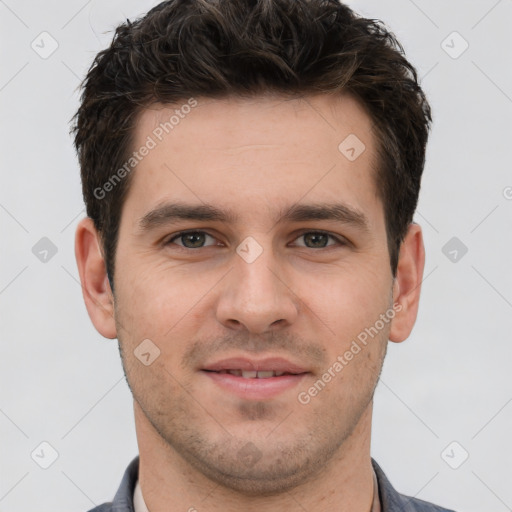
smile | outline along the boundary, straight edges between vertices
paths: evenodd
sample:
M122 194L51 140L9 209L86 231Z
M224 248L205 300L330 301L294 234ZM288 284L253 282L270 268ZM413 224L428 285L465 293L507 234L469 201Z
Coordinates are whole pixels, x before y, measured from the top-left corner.
M245 370L237 369L235 370L222 370L216 373L224 374L228 374L244 378L245 379L263 379L275 377L279 377L283 375L291 375L283 371L263 370L259 371L251 370Z
M268 400L283 394L287 391L295 389L304 378L312 373L302 365L280 357L269 357L257 360L242 356L223 359L206 365L201 372L214 384L214 388L223 393L234 395L245 400Z

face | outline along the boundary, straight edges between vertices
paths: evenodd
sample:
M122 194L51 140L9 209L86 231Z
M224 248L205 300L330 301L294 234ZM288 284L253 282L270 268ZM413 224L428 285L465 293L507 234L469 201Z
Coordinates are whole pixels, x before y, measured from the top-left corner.
M134 149L145 146L151 136L155 144L138 163L122 212L116 256L115 291L115 320L125 372L143 421L156 431L168 449L205 475L226 486L248 493L272 493L305 482L342 453L352 434L367 420L392 324L393 286L387 245L383 205L377 197L374 179L376 144L368 115L350 96L331 97L320 95L291 100L272 98L214 100L197 98L198 104L167 133L160 128L180 107L154 107L142 113L135 132Z

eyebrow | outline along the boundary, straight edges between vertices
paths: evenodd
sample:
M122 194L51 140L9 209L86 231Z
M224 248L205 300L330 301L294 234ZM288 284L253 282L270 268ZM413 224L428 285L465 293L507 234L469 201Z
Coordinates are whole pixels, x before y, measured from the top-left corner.
M225 223L235 223L239 217L230 211L218 208L209 204L193 205L182 203L166 203L155 208L144 215L139 222L140 231L148 231L173 222L183 220L208 221L217 221ZM316 203L314 204L296 204L280 211L274 225L285 222L302 222L314 220L330 220L353 226L365 232L370 232L370 225L368 219L362 212L342 203Z

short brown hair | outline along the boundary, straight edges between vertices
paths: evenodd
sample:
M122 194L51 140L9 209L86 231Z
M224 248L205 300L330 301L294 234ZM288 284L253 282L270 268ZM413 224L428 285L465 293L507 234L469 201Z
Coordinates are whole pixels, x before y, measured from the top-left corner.
M97 55L82 85L81 105L75 116L73 129L81 170L83 194L87 210L101 236L110 283L113 288L114 264L121 210L132 173L118 183L113 191L100 198L96 192L127 159L137 118L140 112L154 103L175 103L194 96L213 98L262 95L269 92L290 96L306 94L348 92L359 100L371 117L378 143L379 161L375 171L377 192L384 206L388 246L392 275L396 275L399 249L416 209L431 117L430 107L418 82L415 68L406 60L402 46L380 21L358 17L350 8L335 0L170 0L161 3L135 22L127 21L117 28L111 45Z

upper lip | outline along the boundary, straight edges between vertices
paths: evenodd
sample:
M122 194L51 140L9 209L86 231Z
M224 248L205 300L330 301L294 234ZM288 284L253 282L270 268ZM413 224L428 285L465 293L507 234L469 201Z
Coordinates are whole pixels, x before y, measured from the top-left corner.
M207 365L201 369L209 371L237 370L248 371L271 371L295 374L307 373L308 370L297 364L283 358L277 357L269 357L262 359L250 359L246 357L232 357L219 360Z

